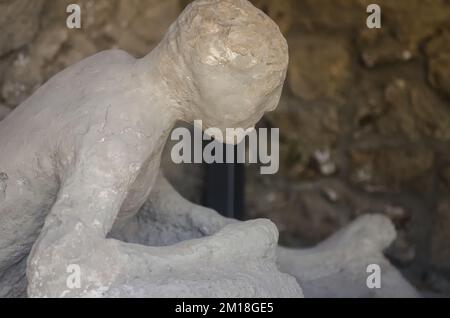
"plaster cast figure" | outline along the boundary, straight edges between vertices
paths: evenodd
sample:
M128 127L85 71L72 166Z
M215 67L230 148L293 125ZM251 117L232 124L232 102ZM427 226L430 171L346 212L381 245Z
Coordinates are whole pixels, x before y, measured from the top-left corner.
M334 298L375 297L385 298L406 297L419 297L418 293L389 262L382 253L396 239L396 233L393 225L387 217L380 215L366 215L359 218L314 248L293 250L282 248L278 248L278 263L281 270L295 276L302 287L305 297L330 297ZM379 277L374 277L369 269L375 265L379 270ZM380 283L372 285L372 277Z
M304 295L297 281L307 286L306 295L319 295L325 279L350 266L355 270L350 272L361 278L357 268L363 261L351 253L361 251L344 239L338 244L304 251L277 249L278 231L269 220L241 222L223 218L214 211L190 203L177 194L159 171L161 152L171 130L177 120L187 121L202 120L205 128L250 128L268 111L274 110L279 101L288 63L287 44L275 23L245 0L198 0L186 8L156 49L142 59L136 59L124 52L115 50L99 53L57 74L0 123L0 296L22 296L28 287L28 296L81 297L299 297ZM407 294L412 289L381 255L386 244L376 244L361 256L373 255L396 274L394 284L405 286ZM339 295L338 286L327 285L323 295ZM69 284L68 279L79 273L79 284ZM355 297L363 294L359 287L348 293ZM295 277L280 272L276 263L277 253L281 268ZM357 231L356 241L365 236L365 229ZM370 226L367 241L378 240L378 236L371 235ZM320 285L313 285L317 277ZM355 280L347 275L344 279Z
M278 271L275 262L275 251L278 233L274 225L264 219L227 227L215 235L169 247L151 247L129 244L107 237L109 233L117 233L131 224L152 191L157 194L166 183L159 173L161 151L177 119L191 122L200 118L206 128L251 127L267 112L274 109L279 101L288 62L287 44L275 23L245 0L199 0L187 8L170 28L162 42L148 56L137 60L124 52L116 50L99 53L57 74L0 123L0 163L2 191L0 206L0 251L1 295L16 295L24 285L24 263L33 246L27 264L28 296L135 296L140 293L144 296L301 296L301 290L294 278ZM181 216L173 219L175 229L195 226L201 230L200 236L215 233L219 228L208 222L210 210L185 204L175 206L165 203L169 193L149 199L153 204L175 210ZM81 269L81 289L67 287L68 267L74 263ZM146 281L146 288L127 289L132 280ZM242 265L233 268L229 265L243 259Z

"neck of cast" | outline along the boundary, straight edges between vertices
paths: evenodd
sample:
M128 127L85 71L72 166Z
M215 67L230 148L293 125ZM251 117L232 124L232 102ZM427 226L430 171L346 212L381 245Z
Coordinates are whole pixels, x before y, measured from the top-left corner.
M192 75L186 62L183 58L182 54L178 54L178 47L176 41L170 40L166 37L160 44L147 55L136 62L136 71L140 78L140 83L144 85L149 94L149 98L152 102L150 106L152 114L159 114L164 122L160 122L172 128L177 121L184 121L192 124L195 120L200 118L196 109L198 97L198 91L193 81Z

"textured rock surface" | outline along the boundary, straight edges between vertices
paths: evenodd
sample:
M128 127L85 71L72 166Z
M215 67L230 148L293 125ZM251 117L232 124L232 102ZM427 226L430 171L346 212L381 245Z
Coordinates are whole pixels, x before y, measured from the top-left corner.
M294 94L297 96L307 100L313 100L322 97L330 99L338 100L348 87L349 80L351 79L349 51L345 42L334 37L317 37L314 35L300 35L294 40L290 42L291 60L291 69L289 75L289 84Z
M435 235L433 239L432 246L432 261L433 265L441 269L448 269L450 266L450 248L449 250L450 242L450 233L449 228L450 224L450 200L446 200L440 201L438 205L434 228Z
M428 65L429 71L428 71L430 83L444 94L446 94L450 99L450 30L446 30L432 39L428 44L426 48L426 52L429 60Z
M1 56L8 52L19 48L27 44L33 38L37 31L42 7L44 2L43 0L30 1L24 0L8 0L0 2L0 27L2 31L0 35L0 56Z

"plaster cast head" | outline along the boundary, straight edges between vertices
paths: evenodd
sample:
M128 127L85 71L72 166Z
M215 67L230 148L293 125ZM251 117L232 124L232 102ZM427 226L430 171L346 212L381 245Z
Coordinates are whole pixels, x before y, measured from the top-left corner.
M288 49L286 41L276 24L261 11L245 0L197 0L187 7L170 29L166 39L178 62L183 65L184 78L190 82L189 92L185 94L189 104L192 119L202 120L204 128L217 127L223 131L227 128L251 128L260 120L265 112L274 110L279 102L288 64ZM233 144L235 140L221 140Z

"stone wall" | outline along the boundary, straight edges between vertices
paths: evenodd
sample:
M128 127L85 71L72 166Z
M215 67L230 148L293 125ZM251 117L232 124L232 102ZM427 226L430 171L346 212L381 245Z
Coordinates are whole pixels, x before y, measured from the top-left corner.
M279 109L265 118L260 125L281 128L281 170L276 176L260 176L257 167L250 166L247 170L247 217L269 217L279 225L282 243L293 246L307 246L317 243L363 213L384 213L393 220L398 230L398 239L388 252L391 259L418 285L439 292L450 292L450 285L445 279L450 273L450 0L376 0L382 9L382 29L374 30L366 28L366 6L373 1L359 0L253 0L255 4L275 19L289 41L291 60L286 89ZM53 74L87 56L104 49L121 48L137 56L143 56L156 45L169 25L189 0L0 0L0 118L20 103ZM188 198L199 201L201 192L201 169L194 167L173 168L169 160L165 160L170 176ZM82 30L70 30L65 27L67 3L79 3L82 8Z
M393 220L398 230L398 239L388 252L391 259L416 283L436 291L449 292L449 286L444 277L450 273L449 259L450 211L449 207L450 187L450 2L438 0L375 1L382 9L382 28L378 30L366 28L366 6L374 1L353 0L257 0L257 4L278 22L289 41L291 59L287 87L280 108L266 118L264 125L281 128L281 172L274 177L258 176L256 169L249 173L248 210L252 217L270 217L279 225L283 243L294 246L314 244L328 236L357 216L364 213L384 213Z

